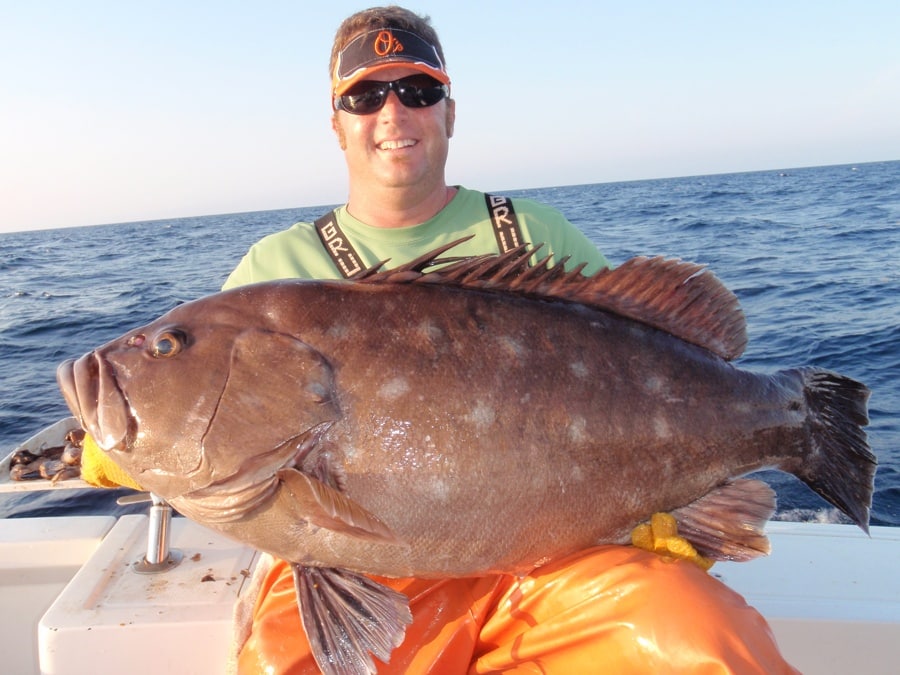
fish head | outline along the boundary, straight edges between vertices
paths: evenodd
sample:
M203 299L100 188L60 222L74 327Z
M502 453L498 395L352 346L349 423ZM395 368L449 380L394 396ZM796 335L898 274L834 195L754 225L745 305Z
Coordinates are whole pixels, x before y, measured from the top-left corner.
M254 302L252 293L226 292L181 305L154 322L134 330L74 360L63 362L57 369L57 380L69 408L108 456L143 487L169 500L212 486L224 485L222 492L256 492L277 482L276 472L294 461L310 430L337 419L339 415L331 366L324 356L283 328L277 312L263 302Z

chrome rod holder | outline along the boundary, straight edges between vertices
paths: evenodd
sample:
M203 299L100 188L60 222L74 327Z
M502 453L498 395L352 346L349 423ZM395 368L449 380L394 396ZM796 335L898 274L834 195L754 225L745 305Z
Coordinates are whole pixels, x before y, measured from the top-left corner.
M176 566L183 560L183 554L176 549L170 549L170 533L172 514L172 507L157 495L150 493L151 503L148 526L147 552L143 558L134 563L133 568L135 572L142 574L151 574L163 572Z

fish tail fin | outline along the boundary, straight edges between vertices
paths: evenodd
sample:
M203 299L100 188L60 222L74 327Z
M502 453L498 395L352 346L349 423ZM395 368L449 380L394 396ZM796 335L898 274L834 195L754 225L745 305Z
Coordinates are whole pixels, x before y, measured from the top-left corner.
M870 448L863 427L868 424L867 403L870 392L866 386L855 380L818 368L809 367L787 371L783 375L801 378L807 409L806 432L801 456L783 463L780 468L795 475L814 491L840 510L867 533L877 460Z

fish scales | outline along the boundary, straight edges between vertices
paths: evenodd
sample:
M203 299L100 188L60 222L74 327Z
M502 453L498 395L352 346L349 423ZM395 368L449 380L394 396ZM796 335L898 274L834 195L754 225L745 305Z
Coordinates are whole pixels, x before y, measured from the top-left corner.
M390 576L452 577L529 571L537 565L598 543L627 541L630 529L656 511L671 511L702 551L717 558L749 559L768 550L762 526L774 507L772 492L758 482L734 479L757 468L775 466L792 472L866 528L875 463L864 434L868 390L861 384L824 370L803 367L766 375L742 370L729 361L743 350L747 332L735 297L697 265L659 259L637 259L588 279L545 261L528 266L529 249L501 256L462 260L423 275L443 249L395 270L370 270L354 281L279 281L244 287L188 303L59 369L62 392L83 426L127 473L186 515L294 563L299 592L313 605L328 586L320 575L343 585L345 571ZM402 640L405 599L396 600L395 613L383 618L390 641ZM353 632L353 621L329 628L344 636ZM330 647L313 645L324 663Z
M324 328L280 325L327 358L334 370L334 394L342 414L320 441L344 472L346 493L384 521L409 548L374 543L357 553L358 563L349 565L345 552L337 557L346 567L363 566L378 574L463 575L526 568L535 561L609 539L619 540L647 510L681 506L709 491L735 468L734 463L749 464L759 455L753 445L735 439L758 431L734 410L743 406L743 396L734 405L726 397L750 378L698 348L677 341L668 348L686 352L666 363L637 357L643 352L660 352L671 337L657 331L636 331L612 315L584 320L584 312L565 304L546 306L523 300L510 303L496 294L463 292L445 287L384 287L359 293L293 282L278 289L288 297L284 304L303 304L305 319L336 305L331 295L340 294L345 336L337 342ZM683 468L714 465L726 442L732 449L746 445L750 456L732 452L718 462L717 473L679 482L677 494L660 494L659 486ZM421 341L408 322L425 310L441 338ZM480 539L478 547L493 549L492 563L484 567L483 556L458 556L459 547ZM694 380L677 376L689 366L712 383L699 392ZM640 512L622 511L623 495L640 495ZM549 552L541 540L550 526L561 548ZM588 372L574 378L568 365L574 354ZM639 404L646 420L664 420L665 434L633 413ZM589 352L605 353L605 360L594 363L584 357ZM625 365L613 375L602 365L612 362ZM577 419L582 429L576 438L567 432ZM438 507L423 517L422 508L431 501ZM300 551L279 551L290 560ZM435 558L452 567L432 566ZM581 480L569 481L575 467ZM392 559L394 548L404 562ZM321 561L333 567L338 559ZM671 445L680 449L672 459Z

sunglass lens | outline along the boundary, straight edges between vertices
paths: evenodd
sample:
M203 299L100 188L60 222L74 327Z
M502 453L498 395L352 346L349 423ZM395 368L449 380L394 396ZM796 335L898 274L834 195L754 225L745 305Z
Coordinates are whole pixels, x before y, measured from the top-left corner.
M444 97L445 93L444 87L440 83L433 79L425 76L425 81L410 82L401 80L395 90L402 104L408 107L428 107L436 104Z
M357 114L367 114L379 110L383 105L389 88L386 83L370 82L362 82L345 95L340 98L341 104L345 111Z
M428 75L414 75L391 82L363 81L358 83L346 93L335 100L336 106L350 113L364 115L376 112L382 108L389 91L393 89L404 106L412 108L428 107L436 104L448 94L447 87Z

